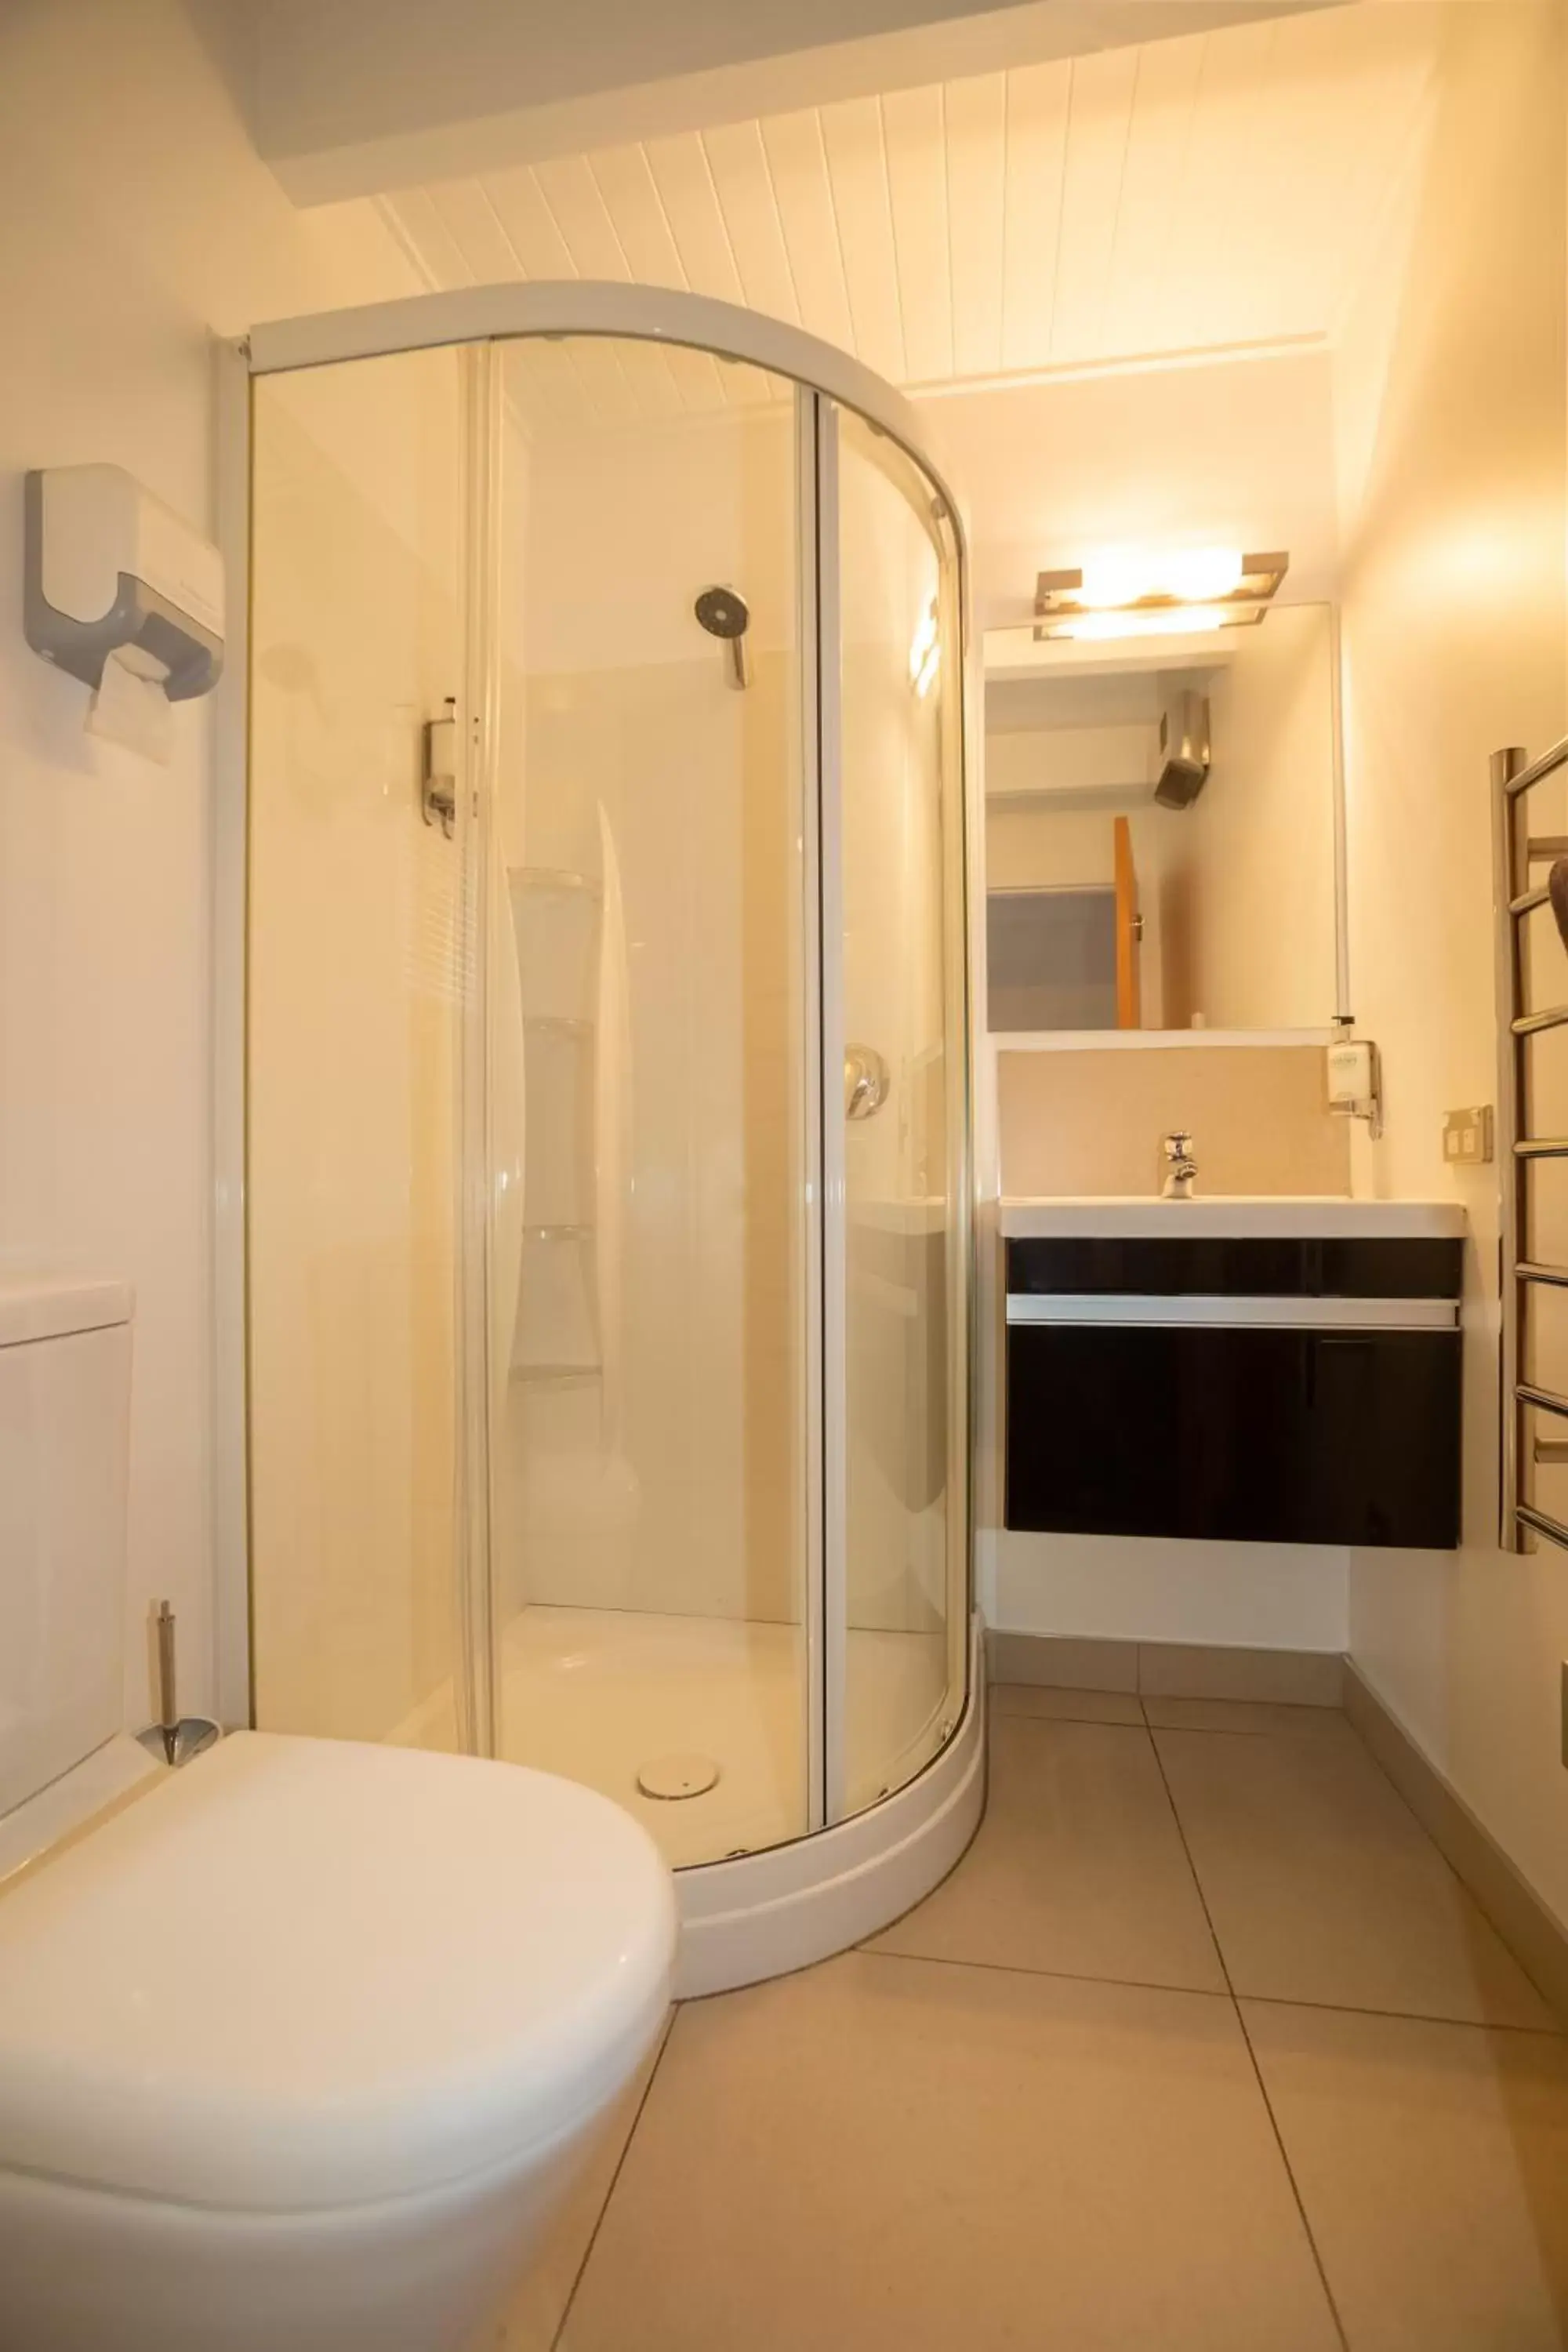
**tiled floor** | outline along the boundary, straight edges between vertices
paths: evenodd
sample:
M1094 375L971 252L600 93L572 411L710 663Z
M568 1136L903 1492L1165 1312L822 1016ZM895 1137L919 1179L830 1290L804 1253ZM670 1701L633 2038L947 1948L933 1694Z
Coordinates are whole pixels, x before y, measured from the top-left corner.
M678 2014L558 2336L558 2352L1544 2352L1568 2345L1568 2041L1344 1721L1327 1709L1003 1686L993 1691L993 1776L988 1815L968 1856L924 1904L863 1949L788 1979L687 2006ZM550 2340L522 2330L504 2339L520 2352Z

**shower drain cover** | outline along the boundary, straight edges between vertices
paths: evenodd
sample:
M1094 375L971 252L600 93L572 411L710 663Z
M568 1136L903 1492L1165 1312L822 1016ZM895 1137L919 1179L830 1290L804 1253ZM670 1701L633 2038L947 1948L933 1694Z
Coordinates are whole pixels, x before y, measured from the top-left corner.
M721 1778L720 1766L714 1759L702 1754L683 1752L659 1756L638 1767L636 1785L644 1795L659 1800L673 1801L695 1798L711 1790Z

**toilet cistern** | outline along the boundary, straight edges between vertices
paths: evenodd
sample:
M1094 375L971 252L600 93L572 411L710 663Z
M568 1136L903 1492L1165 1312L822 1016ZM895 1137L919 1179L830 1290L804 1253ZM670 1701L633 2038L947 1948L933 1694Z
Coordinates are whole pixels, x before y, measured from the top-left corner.
M1163 1139L1163 1151L1166 1170L1160 1197L1169 1200L1189 1200L1193 1198L1198 1170L1191 1134L1184 1129L1166 1133Z

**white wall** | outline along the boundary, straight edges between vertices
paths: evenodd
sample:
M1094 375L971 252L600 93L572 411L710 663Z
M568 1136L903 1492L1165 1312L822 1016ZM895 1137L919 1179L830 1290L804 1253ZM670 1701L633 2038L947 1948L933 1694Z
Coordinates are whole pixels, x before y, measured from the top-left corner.
M1341 1651L1346 1641L1347 1556L1342 1549L999 1531L994 1538L987 1622L1009 1630L1043 1634L1321 1651Z
M1352 972L1357 1016L1384 1049L1388 1132L1367 1157L1378 1193L1462 1198L1473 1222L1468 1280L1465 1546L1458 1554L1355 1553L1351 1573L1351 1652L1358 1666L1549 1902L1568 1919L1568 1778L1560 1762L1559 1675L1568 1646L1568 1562L1553 1549L1519 1559L1496 1549L1496 1171L1449 1173L1439 1151L1444 1107L1491 1100L1496 1090L1487 755L1510 741L1541 748L1564 731L1564 100L1562 11L1520 0L1458 0L1443 11L1444 50L1426 169L1412 187L1345 332L1336 382L1346 540L1345 631Z
M1169 1026L1187 1026L1198 1013L1211 1029L1328 1027L1336 1013L1332 618L1328 606L1280 607L1255 629L1237 631L1235 659L1202 682L1211 710L1212 769L1202 793L1170 835L1161 886Z
M1257 552L1280 547L1289 551L1289 601L1331 596L1337 560L1331 360L1326 348L1272 358L1054 380L917 397L937 436L949 477L961 489L969 520L976 626L985 630L1031 622L1038 570L1080 563L1085 551L1124 542L1158 546L1228 545Z
M212 1699L209 1362L211 1148L210 712L186 707L176 714L174 764L163 771L82 735L85 688L48 670L24 645L20 617L21 475L30 466L98 459L122 463L205 530L215 529L211 331L233 335L255 319L414 290L408 269L373 211L358 205L300 219L250 150L214 64L174 0L43 0L0 11L0 306L8 326L0 387L0 1247L13 1264L47 1255L130 1276L138 1293L132 1454L127 1711L139 1722L149 1713L141 1613L151 1595L168 1593L180 1613L183 1696L194 1707Z

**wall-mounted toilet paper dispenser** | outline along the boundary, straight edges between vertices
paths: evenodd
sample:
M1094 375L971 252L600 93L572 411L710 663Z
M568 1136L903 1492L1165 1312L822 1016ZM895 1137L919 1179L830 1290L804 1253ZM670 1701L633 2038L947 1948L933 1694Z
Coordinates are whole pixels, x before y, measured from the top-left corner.
M210 691L221 671L224 643L224 572L221 552L122 468L105 463L30 471L26 478L24 627L27 643L46 659L99 690L110 657L174 702Z

